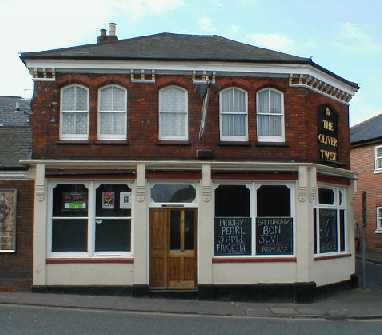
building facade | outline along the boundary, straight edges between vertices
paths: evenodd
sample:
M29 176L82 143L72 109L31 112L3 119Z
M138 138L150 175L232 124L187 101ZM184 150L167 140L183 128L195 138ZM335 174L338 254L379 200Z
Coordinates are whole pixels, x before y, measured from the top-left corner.
M357 175L357 192L354 199L353 204L355 220L359 227L363 223L362 206L362 193L367 191L367 214L366 245L368 249L379 252L382 251L382 188L381 184L382 160L382 116L378 115L351 128L351 168Z
M19 289L31 288L32 283L33 271L32 267L33 215L34 183L32 177L33 173L18 161L31 158L32 136L29 122L30 102L19 97L9 96L0 96L0 290Z
M201 297L211 297L237 288L249 287L254 290L262 285L307 289L349 280L354 271L353 224L350 205L353 192L353 174L350 170L349 149L349 101L359 87L306 59L254 47L216 36L197 36L164 33L118 41L112 26L108 36L103 29L96 44L36 53L22 53L21 58L32 74L35 83L32 107L33 159L22 162L35 168L34 256L33 285L37 288L64 287L128 287L136 294L163 289L197 289Z

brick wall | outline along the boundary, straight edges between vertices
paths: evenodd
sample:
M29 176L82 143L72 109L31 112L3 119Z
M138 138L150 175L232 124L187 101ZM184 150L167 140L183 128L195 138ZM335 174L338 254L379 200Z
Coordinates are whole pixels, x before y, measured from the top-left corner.
M358 191L353 202L354 213L356 222L361 224L362 220L362 202L361 195L363 191L368 191L368 216L367 239L367 245L369 249L380 249L382 252L382 234L376 234L375 231L377 227L376 218L376 207L382 207L382 174L374 174L374 152L375 144L354 148L351 151L351 169L358 174Z
M348 122L348 107L331 99L303 88L289 88L288 79L260 78L218 77L210 96L206 134L200 143L198 137L202 100L193 84L190 76L157 76L155 84L131 83L128 75L76 74L58 74L56 81L35 82L35 97L32 104L33 114L32 124L33 128L33 158L72 159L195 159L197 148L212 148L214 159L227 160L309 161L318 160L317 137L317 114L319 104L328 104L339 113L340 143L339 159L343 162L345 167L349 167ZM110 83L118 84L128 89L128 142L110 145L97 142L97 93L99 88ZM89 88L90 108L90 139L86 144L59 143L59 119L60 87L75 83L83 84ZM189 100L189 142L185 144L166 144L158 142L158 89L171 84L179 85L188 90ZM219 91L230 86L240 87L248 91L249 144L240 146L219 143ZM286 123L286 146L269 145L269 146L259 145L256 140L256 92L263 87L274 87L284 92Z
M33 181L28 181L0 180L0 189L17 189L16 230L16 253L0 253L0 289L21 288L31 287L32 283L32 262L33 240L33 205L34 187Z

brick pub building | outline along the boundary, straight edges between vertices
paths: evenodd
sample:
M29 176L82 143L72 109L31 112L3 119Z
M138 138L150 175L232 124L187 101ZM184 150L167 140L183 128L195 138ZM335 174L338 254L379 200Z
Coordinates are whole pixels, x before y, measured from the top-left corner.
M351 128L351 168L357 175L357 192L355 195L353 203L355 222L362 225L362 192L366 190L367 194L368 226L367 224L367 249L378 252L382 252L382 163L382 115L378 115Z
M228 294L244 293L249 298L260 297L267 288L276 288L301 300L316 287L350 280L354 270L353 224L350 205L353 189L353 174L349 168L349 103L358 86L317 65L311 60L248 45L217 36L199 36L166 33L120 40L115 36L115 25L111 24L109 33L102 29L96 44L48 51L22 53L21 58L33 77L35 85L32 107L33 149L32 160L22 161L35 169L35 197L33 267L33 284L36 289L64 288L117 288L129 290L136 295L159 291L186 290L205 298Z

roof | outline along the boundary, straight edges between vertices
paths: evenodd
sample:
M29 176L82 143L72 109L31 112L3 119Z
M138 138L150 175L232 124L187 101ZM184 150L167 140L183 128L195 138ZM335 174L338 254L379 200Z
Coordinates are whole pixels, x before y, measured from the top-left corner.
M382 114L379 114L361 123L354 126L350 129L350 141L352 145L356 144L360 144L381 139L382 141Z
M0 96L0 127L5 126L27 126L28 124L29 115L31 111L30 100L26 100L18 96ZM16 105L16 104L18 104L18 111Z
M18 126L14 127L0 127L0 170L3 169L9 170L10 169L21 169L25 168L19 163L19 160L26 159L30 159L32 150L32 135L31 128L27 126Z
M20 58L24 61L28 59L66 59L89 60L138 60L207 61L249 62L270 63L309 64L316 68L357 89L358 85L335 74L315 63L309 58L300 57L255 46L238 42L218 35L199 35L177 34L166 32L147 36L143 36L106 43L100 44L89 44L66 48L56 49L38 52L22 52Z

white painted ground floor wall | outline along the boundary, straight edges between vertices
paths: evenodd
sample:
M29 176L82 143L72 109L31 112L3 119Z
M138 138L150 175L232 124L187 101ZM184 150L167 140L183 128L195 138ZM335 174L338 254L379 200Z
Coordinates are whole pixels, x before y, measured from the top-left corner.
M355 270L354 263L354 226L351 201L354 190L354 181L346 188L347 196L347 221L346 232L347 248L346 253L340 257L315 258L313 247L314 243L313 210L317 187L317 171L334 175L352 177L350 171L325 167L312 164L279 164L278 169L298 172L298 179L294 181L295 237L295 260L286 261L267 261L256 256L246 257L247 261L231 263L214 263L214 184L220 181L211 179L211 171L214 167L214 163L206 162L197 162L203 178L198 182L197 272L198 284L271 284L315 282L319 286L348 280ZM49 181L44 172L51 162L36 162L34 166L35 188L34 208L33 285L38 286L54 285L59 286L112 286L149 285L149 209L148 182L145 177L145 172L151 165L147 162L128 162L136 171L136 179L133 183L133 199L132 242L133 248L131 257L134 261L130 264L116 263L47 264L48 252L48 187ZM233 164L229 168L250 168L261 170L274 168L273 164L254 163L244 165L239 163ZM84 168L100 168L92 163L62 164L61 168L69 167ZM189 169L192 164L171 162L171 168ZM56 161L54 167L60 166Z

